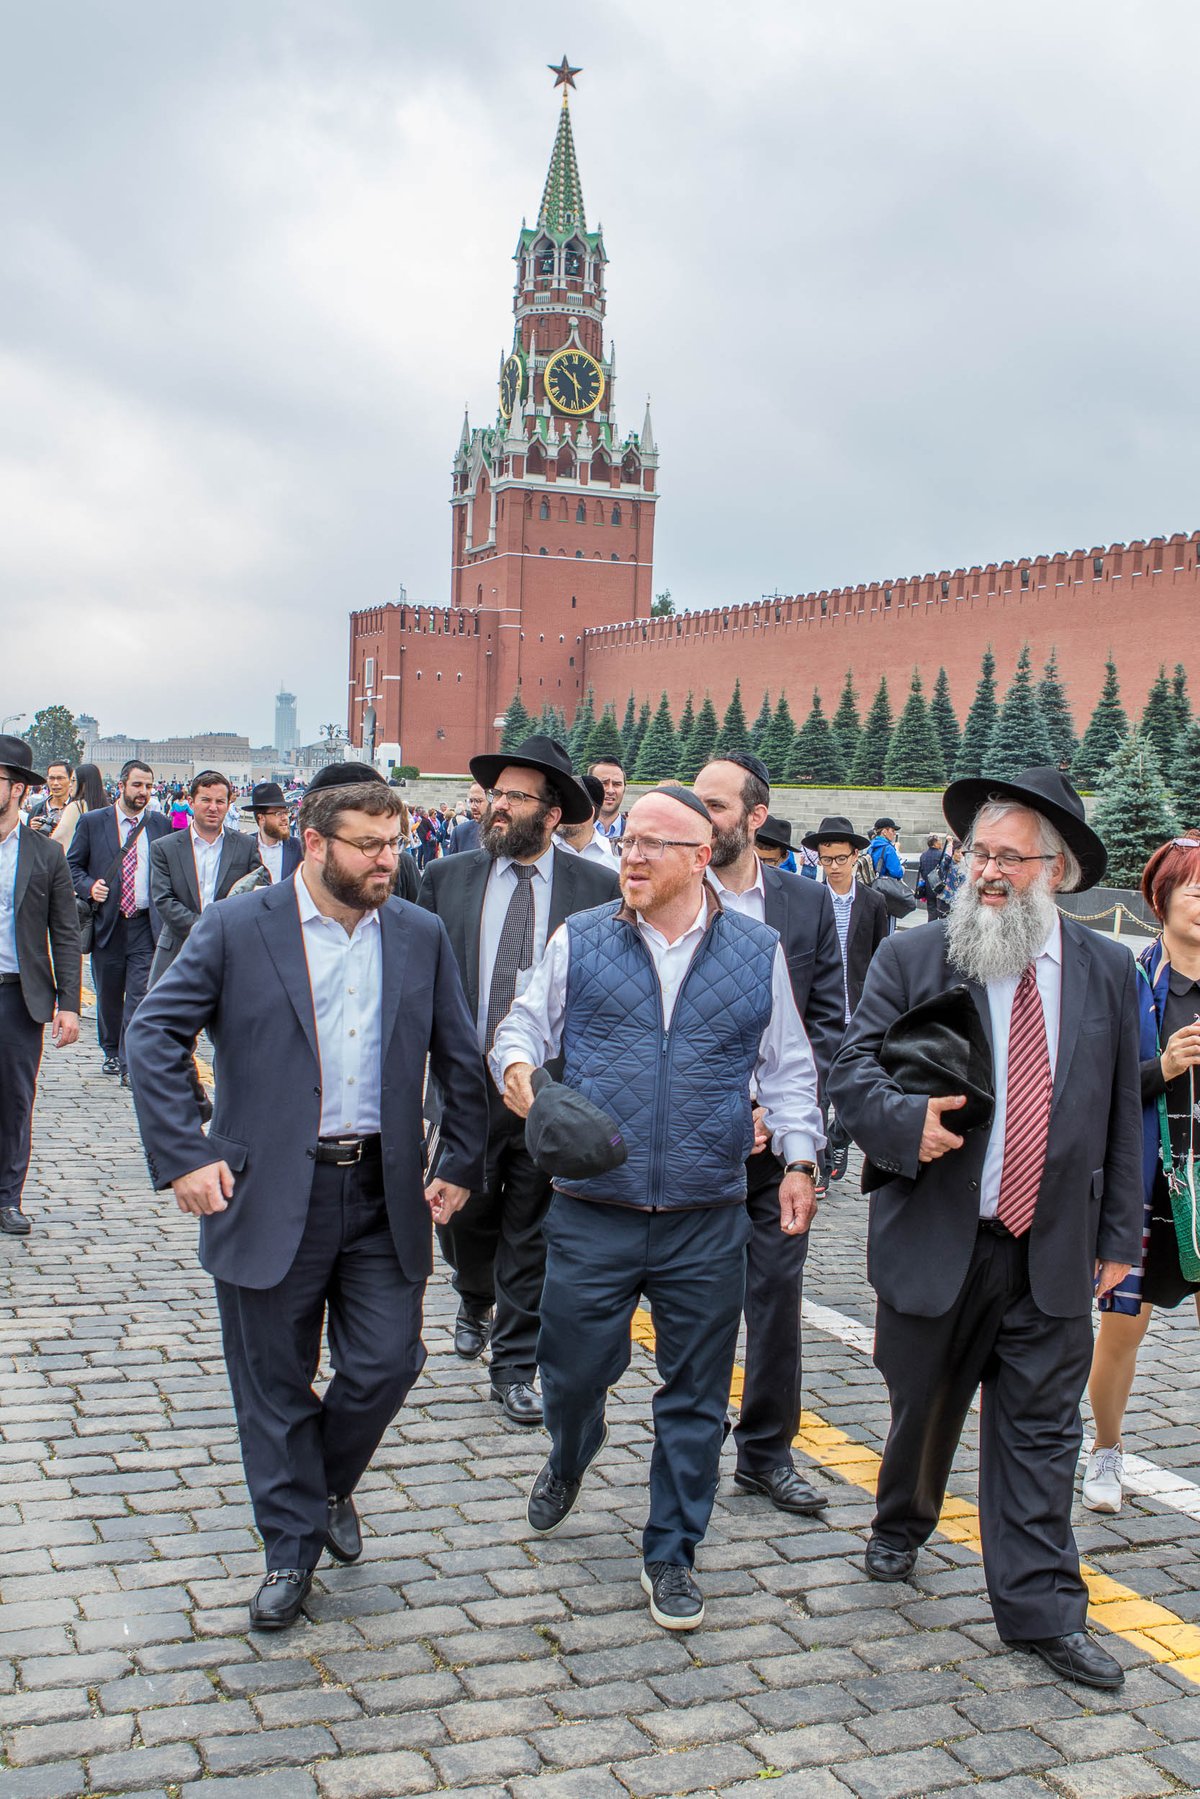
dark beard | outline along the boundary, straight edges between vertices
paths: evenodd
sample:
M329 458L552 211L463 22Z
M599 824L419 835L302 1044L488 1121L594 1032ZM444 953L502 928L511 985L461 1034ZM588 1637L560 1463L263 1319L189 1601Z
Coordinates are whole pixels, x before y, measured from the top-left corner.
M493 859L504 857L516 860L541 855L547 846L547 833L546 826L551 806L547 804L540 804L532 815L513 818L506 823L494 821L490 806L485 813L481 827L481 845Z
M750 843L747 815L743 814L739 824L723 828L713 825L711 866L715 869L725 868L737 862L748 850Z
M1044 877L1021 896L1011 893L1005 907L995 910L982 906L976 881L967 880L954 897L946 927L948 961L962 974L986 986L989 982L1017 978L1041 950L1049 935L1056 911L1053 895Z
M353 875L335 860L335 853L331 850L321 871L321 878L330 896L339 903L355 910L364 911L380 908L392 894L392 883L390 879L380 892L367 885L374 879L374 874Z

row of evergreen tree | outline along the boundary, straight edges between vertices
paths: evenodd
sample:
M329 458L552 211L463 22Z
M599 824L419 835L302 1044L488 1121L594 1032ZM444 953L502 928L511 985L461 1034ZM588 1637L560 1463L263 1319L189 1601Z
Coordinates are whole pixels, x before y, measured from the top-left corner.
M952 704L945 669L939 670L928 702L919 671L913 670L908 696L897 719L884 676L863 719L851 671L847 671L836 710L827 717L817 688L802 724L796 727L786 694L764 697L754 723L747 722L739 681L721 720L707 694L697 709L690 694L677 721L664 691L656 710L629 697L621 724L611 703L597 715L590 688L569 727L561 707L547 706L533 718L517 693L506 714L500 747L511 750L535 729L566 743L577 768L615 757L637 783L692 779L712 756L751 751L762 757L775 784L936 789L951 779L982 775L1004 780L1037 763L1062 767L1082 790L1099 790L1120 749L1129 742L1149 748L1156 777L1184 819L1200 825L1200 719L1193 719L1184 666L1178 663L1170 679L1161 667L1139 719L1131 723L1121 702L1117 669L1109 656L1102 692L1082 736L1078 737L1054 650L1035 683L1028 646L1024 647L1004 697L998 697L995 658L989 646L984 654L974 698L961 726Z

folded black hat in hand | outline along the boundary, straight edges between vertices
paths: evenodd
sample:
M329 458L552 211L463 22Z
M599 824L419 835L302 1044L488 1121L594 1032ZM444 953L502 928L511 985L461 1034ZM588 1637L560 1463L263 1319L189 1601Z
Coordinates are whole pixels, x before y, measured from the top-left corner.
M545 1068L536 1068L530 1078L536 1097L526 1120L525 1143L531 1157L542 1172L569 1180L579 1180L602 1174L622 1165L627 1160L627 1147L613 1119L576 1090L556 1082Z
M958 1135L990 1125L994 1114L994 1088L991 1046L969 987L959 984L918 1004L894 1020L885 1034L877 1057L882 1068L905 1093L930 1098L965 1094L965 1106L944 1114L944 1126ZM892 1176L865 1160L861 1188L866 1193L886 1183Z

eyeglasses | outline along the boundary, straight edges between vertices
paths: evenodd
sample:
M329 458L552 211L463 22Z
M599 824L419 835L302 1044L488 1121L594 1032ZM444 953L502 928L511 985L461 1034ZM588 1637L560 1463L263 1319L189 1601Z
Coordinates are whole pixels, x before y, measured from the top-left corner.
M359 839L350 839L333 833L334 840L343 843L359 852L368 860L377 860L382 853L398 858L403 848L402 838L394 837L386 839L375 837Z
M648 861L660 860L668 847L700 847L698 840L667 840L651 836L639 836L626 833L616 844L618 855L623 858L632 851L637 851L642 858Z
M547 796L528 793L513 789L487 789L486 797L490 804L498 800L505 800L512 804L518 804L522 802L528 802L539 805L547 803Z
M995 852L989 851L981 847L967 846L964 851L974 867L985 868L989 862L994 862L1002 872L1011 872L1024 863L1036 861L1052 861L1056 859L1058 852L1034 855L1022 855L1010 850Z
M818 861L821 866L839 868L856 859L852 853L833 855L822 855L818 852Z

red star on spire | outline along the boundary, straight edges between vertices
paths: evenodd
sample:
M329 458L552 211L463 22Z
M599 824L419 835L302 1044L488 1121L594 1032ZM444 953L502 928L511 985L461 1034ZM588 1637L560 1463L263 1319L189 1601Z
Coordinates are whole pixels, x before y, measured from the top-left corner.
M575 87L574 76L581 72L581 68L570 66L567 58L564 54L560 65L547 65L548 69L555 74L555 86L556 90L560 85L564 87L564 101L566 97L565 89Z

